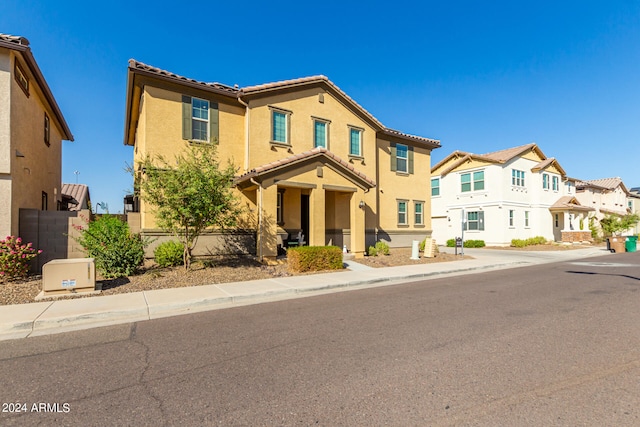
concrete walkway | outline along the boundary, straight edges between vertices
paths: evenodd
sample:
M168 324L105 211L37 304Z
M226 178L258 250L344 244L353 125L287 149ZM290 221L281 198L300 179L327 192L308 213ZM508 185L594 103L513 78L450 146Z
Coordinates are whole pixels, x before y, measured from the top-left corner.
M383 268L371 268L350 260L345 261L352 270L312 275L296 276L184 288L156 290L124 294L42 302L18 305L0 306L0 340L22 338L123 323L133 322L237 306L378 286L384 286L418 280L459 275L545 263L565 261L609 254L603 247L545 252L484 249L465 249L465 254L474 257L473 259Z

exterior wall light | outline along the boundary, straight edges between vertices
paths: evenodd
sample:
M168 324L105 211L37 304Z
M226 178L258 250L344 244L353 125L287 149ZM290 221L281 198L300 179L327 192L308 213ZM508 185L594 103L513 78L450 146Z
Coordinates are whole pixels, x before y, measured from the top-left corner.
M364 209L365 205L364 201L361 200L359 203L359 207L360 209Z

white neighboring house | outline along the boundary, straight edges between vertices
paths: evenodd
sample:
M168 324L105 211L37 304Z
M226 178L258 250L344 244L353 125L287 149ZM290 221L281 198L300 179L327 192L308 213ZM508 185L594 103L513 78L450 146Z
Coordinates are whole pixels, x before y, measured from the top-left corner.
M593 208L581 204L576 198L575 179L569 178L555 158L547 158L536 143L532 143L495 152L479 155L467 152L455 151L433 167L431 173L433 237L440 243L461 236L464 218L464 240L484 240L487 245L509 245L512 239L524 239L542 235L548 240L567 242L590 241L591 235L588 226L587 215Z
M576 182L576 197L582 205L594 208L594 211L590 216L595 218L598 222L606 216L611 215L622 216L633 212L633 200L635 199L619 177L608 178ZM625 234L632 234L634 230L628 230Z
M629 195L628 206L631 213L640 214L640 187L634 187L629 190ZM637 223L633 230L633 234L637 235L640 234L640 223Z

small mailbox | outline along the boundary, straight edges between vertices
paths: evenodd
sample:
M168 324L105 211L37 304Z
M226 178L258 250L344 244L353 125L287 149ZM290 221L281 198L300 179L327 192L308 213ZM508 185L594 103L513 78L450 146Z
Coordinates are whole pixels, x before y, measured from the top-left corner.
M78 258L76 259L59 259L51 261L43 265L42 274L43 290L38 297L55 296L61 296L67 294L94 292L96 283L95 276L95 263L93 258Z

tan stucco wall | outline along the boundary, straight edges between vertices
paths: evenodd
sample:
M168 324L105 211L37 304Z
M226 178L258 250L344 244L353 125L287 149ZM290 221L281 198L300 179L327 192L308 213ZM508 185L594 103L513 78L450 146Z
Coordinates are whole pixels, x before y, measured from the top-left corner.
M284 229L300 229L300 202L302 193L311 195L313 207L323 200L325 210L310 209L310 227L317 229L313 238L317 241L318 224L323 224L327 230L350 230L353 207L362 201L366 204L363 210L356 210L358 221L364 221L366 230L381 228L397 234L428 233L431 229L430 196L430 150L413 143L402 140L394 141L414 147L414 174L406 175L390 171L390 140L376 138L376 131L368 121L341 102L339 97L324 88L318 87L289 93L248 100L248 112L236 105L226 104L197 91L185 94L219 102L220 139L218 157L223 162L230 158L239 169L239 173L313 149L313 124L315 118L328 121L328 150L353 165L355 169L378 183L378 187L367 190L358 187L356 192L330 190L314 193L314 188L287 187L284 183L279 187L284 189ZM144 154L161 154L169 158L189 145L182 140L182 113L181 96L185 89L169 84L159 88L147 83L144 87L144 97L140 108L135 151L136 161ZM355 188L353 180L325 165L322 177L318 177L317 167L323 162L300 169L280 172L277 179L309 184L320 190L325 185ZM271 143L272 108L289 111L289 146ZM362 128L362 158L349 157L349 127ZM257 214L259 191L254 187L239 194L242 203ZM408 200L408 226L397 227L397 199ZM143 230L156 228L149 209L141 201L141 221ZM414 225L414 204L418 201L424 203L423 225ZM273 197L273 182L264 185L270 201ZM248 132L249 152L246 156L245 121L249 121ZM275 217L275 206L265 206L265 215Z
M409 174L391 171L390 163L391 159L389 141L379 140L379 176L378 180L379 206L379 227L387 232L400 232L424 230L426 232L431 230L430 161L430 150L422 147L414 146L414 174ZM399 225L397 219L398 200L409 201L407 213L408 225ZM416 225L414 219L414 202L423 202L423 225Z
M244 127L244 111L239 107L223 104L219 98L206 94L187 91L176 91L179 87L168 86L164 87L156 87L146 84L140 108L140 116L136 136L136 144L134 157L136 164L147 154L153 157L158 156L163 156L170 161L178 154L189 147L190 143L182 138L182 94L196 97L218 103L219 109L220 135L219 142L217 146L217 155L223 167L229 159L238 170L241 166L243 161ZM157 228L152 213L152 209L141 200L140 205L141 220L144 229Z
M2 200L10 200L10 226L8 234L18 235L19 208L41 209L42 203L42 191L48 193L48 210L56 210L58 202L61 198L61 146L62 132L53 112L44 101L44 96L21 56L10 51L9 77L8 86L10 108L9 117L9 148L6 142L6 133L0 136L5 141L0 141L4 158L2 167L6 167L7 159L10 165L11 185L9 197ZM13 76L14 63L17 57L29 80L29 98L19 87ZM44 143L44 118L45 110L50 120L50 146ZM7 193L8 186L5 181L3 196ZM1 120L6 122L5 111ZM6 67L6 56L2 62ZM16 155L17 151L21 153L21 158ZM0 217L6 218L6 211ZM6 79L2 79L4 83L6 87Z
M10 135L10 110L11 64L9 50L0 47L0 200L4 201L0 205L0 238L3 238L11 233L11 204L6 202L11 200L10 154L11 150Z

